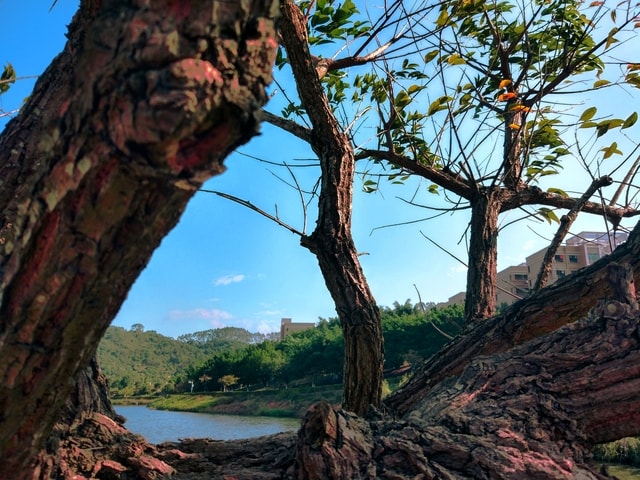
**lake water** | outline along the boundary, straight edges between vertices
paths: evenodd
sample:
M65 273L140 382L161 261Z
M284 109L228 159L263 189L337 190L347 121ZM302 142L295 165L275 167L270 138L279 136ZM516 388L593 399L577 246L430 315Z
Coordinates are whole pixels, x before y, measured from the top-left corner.
M143 406L115 406L115 411L127 419L125 425L131 432L142 435L152 444L156 444L166 441L177 441L182 438L209 438L217 440L228 440L241 439L273 434L286 431L298 430L300 423L300 419L225 415L155 410Z

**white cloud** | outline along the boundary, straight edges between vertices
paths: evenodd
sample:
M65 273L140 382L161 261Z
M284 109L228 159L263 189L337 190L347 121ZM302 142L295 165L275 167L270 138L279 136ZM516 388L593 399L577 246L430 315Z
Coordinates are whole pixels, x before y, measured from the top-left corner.
M242 274L236 274L234 275L227 275L220 277L214 281L214 286L225 286L234 283L238 283L243 281L247 277Z
M168 316L170 320L208 320L212 328L221 328L227 326L225 322L234 318L232 314L224 310L214 309L196 308L189 310L173 310L169 312Z

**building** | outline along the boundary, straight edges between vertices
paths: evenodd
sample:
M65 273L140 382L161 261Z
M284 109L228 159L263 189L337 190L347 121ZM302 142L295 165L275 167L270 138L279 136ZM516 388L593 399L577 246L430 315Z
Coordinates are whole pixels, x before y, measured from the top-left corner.
M292 333L307 330L315 327L315 323L292 322L291 318L282 318L281 320L280 341L284 340L286 337Z
M615 235L602 232L590 232L586 231L570 237L556 252L552 264L552 269L547 284L551 284L560 279L582 268L590 265L604 256L609 254L619 245L626 241L628 234L624 232L615 232ZM509 267L497 273L497 284L496 305L510 304L526 296L535 282L543 262L547 249L545 248L534 253L526 258L526 262L516 266ZM449 298L448 302L438 305L443 306L464 303L465 293L461 292Z
M530 270L526 262L522 264L508 267L497 274L497 285L496 304L499 305L505 303L509 304L526 296L531 288L530 277Z

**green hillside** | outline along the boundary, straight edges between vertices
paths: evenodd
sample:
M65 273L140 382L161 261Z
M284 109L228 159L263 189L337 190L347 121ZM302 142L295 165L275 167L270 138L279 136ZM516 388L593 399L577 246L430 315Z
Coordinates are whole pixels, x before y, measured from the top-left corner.
M109 327L98 348L98 361L104 373L109 380L113 396L143 395L173 391L177 376L190 366L202 364L205 360L218 352L243 348L250 344L264 341L268 336L252 333L240 328L230 327L220 329L203 331L180 336L176 339L164 336L154 331L145 331L142 324L134 324L129 331L121 327Z

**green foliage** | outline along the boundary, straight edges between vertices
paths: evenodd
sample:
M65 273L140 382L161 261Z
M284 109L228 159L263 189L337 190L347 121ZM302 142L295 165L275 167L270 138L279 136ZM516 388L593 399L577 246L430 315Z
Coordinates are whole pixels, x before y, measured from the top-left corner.
M603 144L593 148L581 148L576 142L576 128L593 129L594 141L613 131L619 132L636 125L638 113L630 111L620 118L611 116L595 119L596 108L588 105L577 123L570 104L580 105L585 91L601 92L621 83L640 88L640 64L630 62L622 74L614 67L622 62L615 47L635 40L637 5L625 2L615 6L590 4L577 0L534 0L530 2L458 0L425 4L414 10L404 2L392 3L380 18L360 14L353 1L310 0L299 3L308 20L309 44L315 57L343 58L347 51L357 57L376 51L377 55L368 60L369 69L357 70L353 66L340 70L329 70L322 79L327 96L334 111L340 112L353 135L355 145L401 155L419 164L441 169L459 162L465 165L467 179L493 185L505 176L502 167L509 160L521 164L521 181L534 184L544 177L561 173L564 165L587 152L603 152L598 162L624 153L621 141L615 149ZM401 169L385 161L381 177L378 170L368 167L363 177L364 192L378 191L380 178L387 177L392 183L401 184L407 180L410 168ZM495 146L510 143L519 145L512 159L493 154ZM283 110L284 117L305 116L303 108L293 99ZM282 51L277 62L280 67L286 64ZM381 165L380 155L370 159L374 165ZM617 9L626 9L624 15L618 15ZM428 192L438 193L435 184Z
M99 364L109 380L112 394L116 396L121 395L135 395L150 394L173 391L176 384L181 384L189 379L180 377L190 365L199 364L218 351L239 349L253 342L264 340L267 336L260 334L254 334L242 329L231 327L215 330L209 330L181 336L177 340L161 335L154 331L144 331L143 324L134 324L129 331L119 327L110 327L99 344L98 353Z
M359 12L355 4L352 0L346 0L342 3L331 0L317 0L315 3L315 10L309 17L309 41L310 45L321 45L335 43L336 41L359 37L368 33L370 29L369 23L355 18ZM304 11L308 11L312 7L314 2L308 1L300 2L300 8Z
M199 367L190 367L185 378L222 378L227 375L237 376L239 388L252 389L276 385L340 383L343 368L344 348L342 332L338 319L321 319L315 328L291 334L280 342L266 341L239 349L220 351L211 356ZM413 305L408 301L401 305L396 302L393 308L382 308L382 323L385 342L385 369L390 372L409 364L416 365L437 352L449 339L437 330L439 329L452 336L460 332L463 324L463 309L459 305L440 309L424 305ZM198 380L196 391L205 391L208 383Z
M10 85L16 81L16 73L11 63L7 63L4 68L2 73L0 76L0 94L5 93L10 87Z
M594 450L594 457L597 461L602 462L631 465L640 467L640 438L624 438L617 441L596 446Z
M210 392L232 388L253 390L272 385L315 385L340 383L343 369L344 347L342 331L339 321L335 319L320 319L316 327L287 336L283 341L274 341L275 334L267 335L252 333L240 328L230 327L181 335L177 340L163 336L154 331L145 331L143 324L134 324L128 331L120 327L110 327L99 346L98 361L110 382L112 393L116 396L144 395L177 392L191 392L190 380L194 382L194 392ZM381 309L386 354L385 370L392 371L409 364L416 365L439 350L448 340L433 325L453 336L462 330L463 307L455 306L439 309L429 305L413 305L407 300L404 304L394 303L394 307Z

